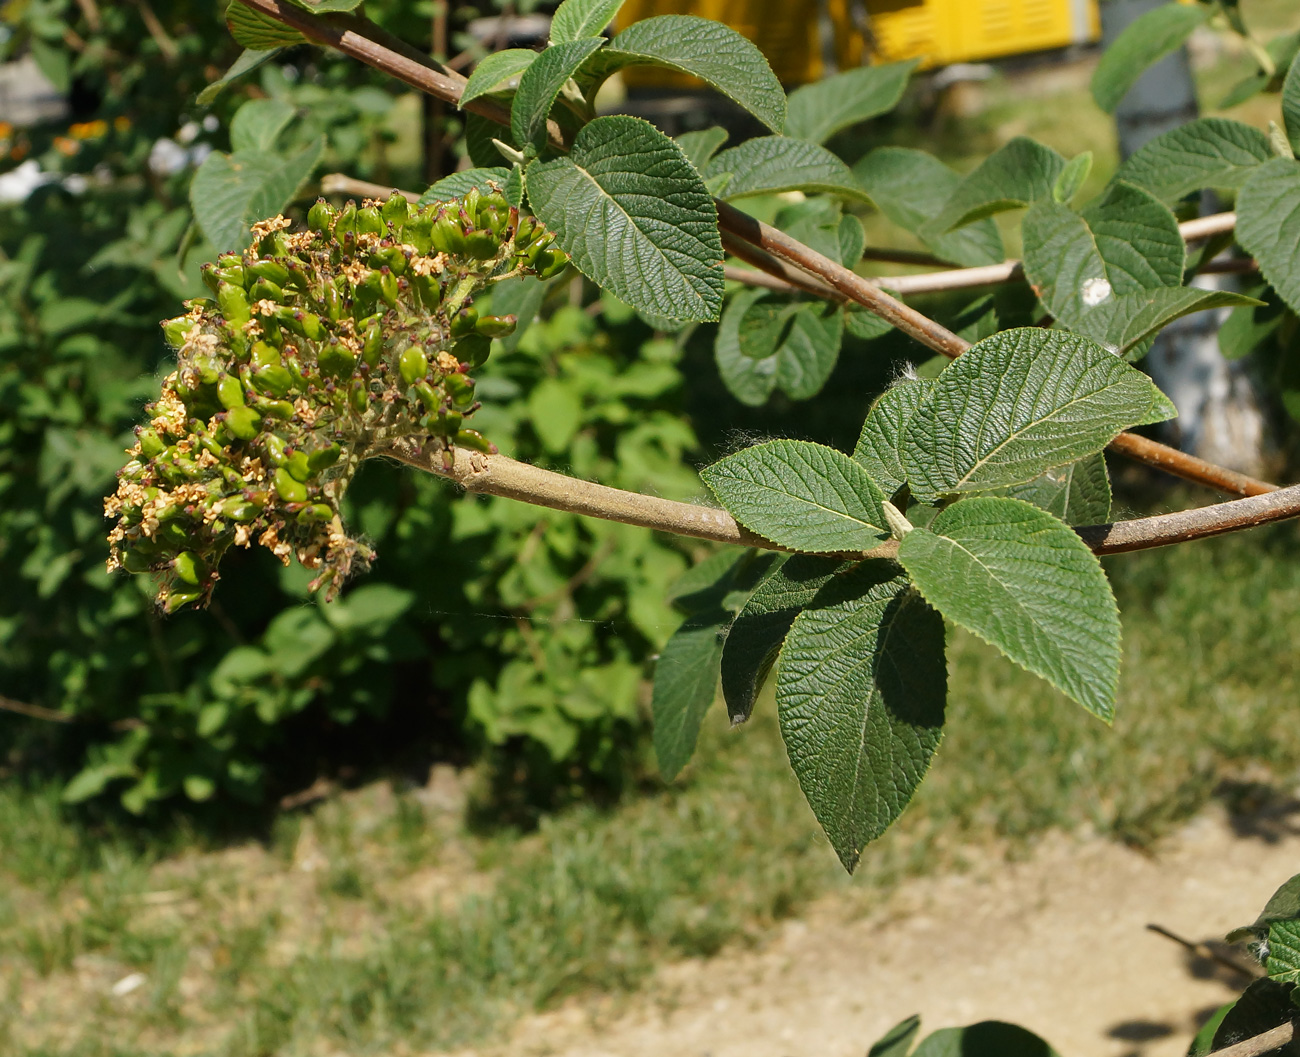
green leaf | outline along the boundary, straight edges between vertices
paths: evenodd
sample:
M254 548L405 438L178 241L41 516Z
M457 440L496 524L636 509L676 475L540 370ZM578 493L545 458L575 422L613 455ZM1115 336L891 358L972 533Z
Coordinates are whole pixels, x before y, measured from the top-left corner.
M550 41L553 45L599 36L613 20L623 5L624 0L565 0L556 8L551 22Z
M196 98L197 105L207 106L214 102L222 90L233 81L259 67L279 53L282 49L277 47L262 49L245 49L225 73L217 80L212 82L200 92Z
M1041 201L1052 201L1055 184L1066 165L1065 159L1054 150L1026 137L1016 137L992 154L956 186L939 214L925 227L927 232L941 234L1000 212L1023 207Z
M604 44L603 38L597 37L555 44L536 56L534 61L523 71L511 108L511 132L515 142L522 145L532 144L540 148L545 143L547 132L547 119L552 106L563 87L588 57Z
M1175 216L1158 199L1134 185L1112 183L1103 196L1080 214L1054 202L1040 202L1029 211L1023 224L1025 273L1052 315L1067 327L1082 328L1086 317L1094 316L1089 333L1098 331L1097 319L1108 318L1115 296L1181 285L1186 252Z
M1071 159L1054 182L1053 189L1053 200L1059 203L1068 205L1084 184L1092 170L1093 158L1091 151L1086 151Z
M872 560L831 581L795 620L781 651L776 692L779 719L790 762L808 802L845 868L852 872L865 845L882 834L901 813L924 776L941 736L947 687L943 620L912 589L894 563Z
M995 1021L985 1021L963 1028L941 1029L932 1033L914 1050L913 1057L1059 1057L1046 1041L1027 1029L1010 1023Z
M782 561L755 590L737 616L726 637L721 660L722 690L732 725L747 721L764 682L795 619L843 564L839 560L796 555Z
M1113 113L1128 92L1147 68L1183 45L1195 29L1215 13L1215 7L1203 4L1186 5L1170 2L1142 15L1129 24L1103 55L1093 75L1091 87L1094 100L1104 112Z
M839 253L838 258L840 262L851 269L861 260L866 248L866 234L861 222L856 216L847 215L841 218L838 230Z
M661 774L669 782L676 777L693 755L703 718L716 696L725 630L763 576L780 560L775 554L747 552L737 557L732 551L723 573L708 587L688 594L692 611L661 652L656 663L652 701L653 741Z
M1187 1057L1208 1057L1212 1050L1214 1037L1223 1021L1235 1004L1235 999L1219 1007L1201 1027L1197 1032L1188 1050Z
M724 384L731 395L747 406L758 407L766 403L776 386L777 358L775 354L762 359L755 359L743 353L740 342L740 323L752 307L768 295L763 289L748 288L739 292L729 300L720 322L714 346L715 361Z
M538 57L538 53L529 49L506 49L488 55L478 63L464 87L458 105L463 109L471 100L509 86L510 81L525 72Z
M1300 162L1279 158L1262 165L1243 187L1237 199L1237 238L1241 245L1258 260L1261 272L1293 310L1300 311Z
M1256 287L1256 292L1264 302L1262 306L1243 307L1234 309L1220 327L1218 334L1219 349L1225 358L1231 360L1240 359L1254 351L1258 346L1279 330L1287 310L1270 286Z
M244 152L271 152L278 137L295 113L295 107L280 99L254 99L246 102L236 111L230 126L230 136L232 151L237 154Z
M276 154L261 152L244 152L231 155L215 152L206 158L191 183L190 198L196 221L218 252L238 250L251 244L250 228L253 223L281 213L316 166L323 146L322 140L316 140L296 154L286 158Z
M774 356L789 332L792 316L799 306L795 303L764 298L751 304L740 319L738 335L741 354L753 359L762 359Z
M1085 310L1071 329L1093 339L1118 355L1131 360L1147 348L1147 341L1174 320L1193 313L1226 307L1255 306L1263 304L1255 299L1231 291L1207 290L1191 287L1167 287L1111 297L1099 305Z
M893 1027L870 1047L867 1057L907 1057L912 1043L919 1031L921 1022L919 1014L914 1014Z
M231 2L226 12L226 25L235 41L245 48L260 51L306 43L306 38L299 32L238 2Z
M566 453L582 422L582 407L580 393L574 385L557 378L544 378L530 390L528 401L529 416L534 430L547 452L558 455Z
M1294 153L1300 155L1300 53L1297 53L1291 64L1283 85L1282 100L1282 108L1285 130Z
M742 524L779 545L810 552L859 551L869 549L889 534L882 504L884 496L859 464L832 448L804 441L779 440L748 447L701 470L701 476L726 509Z
M1297 1012L1293 1001L1294 985L1264 978L1253 981L1224 1016L1214 1036L1212 1052L1246 1041L1292 1020ZM1287 1047L1267 1052L1259 1057L1279 1057L1291 1048Z
M1221 118L1201 118L1180 126L1149 141L1126 160L1113 178L1143 188L1170 207L1188 195L1206 188L1236 190L1262 164L1274 156L1266 135L1257 129L1239 122Z
M898 103L919 60L859 67L798 88L788 96L784 133L788 136L822 144L839 132L861 122L891 111Z
M1265 965L1269 978L1282 983L1300 983L1300 920L1291 919L1273 923L1268 929L1268 954Z
M439 180L429 187L420 197L417 204L421 206L436 202L452 200L463 196L473 189L478 189L481 193L489 191L494 184L497 188L503 188L512 171L504 167L491 167L489 168L472 168L455 172Z
M867 415L853 455L887 496L893 496L906 483L906 473L902 464L901 445L911 419L929 393L934 382L916 379L901 382L886 390L873 404Z
M1276 889L1252 925L1234 930L1227 935L1228 942L1233 943L1253 937L1258 939L1266 936L1269 926L1278 921L1293 920L1300 920L1300 873L1293 876Z
M780 133L785 123L786 95L762 52L750 41L722 23L690 15L665 15L639 21L616 35L601 54L590 60L581 75L599 82L618 69L634 65L653 65L698 77L743 107L771 130Z
M906 428L901 459L914 495L923 500L957 492L978 491L1028 481L1051 469L1101 450L1123 429L1171 417L1172 406L1145 375L1086 338L1038 327L1007 330L983 340L944 369Z
M780 136L768 136L751 139L714 157L702 174L707 180L729 173L732 177L720 196L730 200L753 195L791 191L824 192L848 198L867 200L868 196L854 179L852 173L841 159L824 148L801 140Z
M505 351L513 352L523 335L537 317L546 295L548 283L533 277L524 276L500 280L494 284L492 289L491 312L496 315L515 315L517 319L516 331L500 340Z
M837 363L843 335L844 315L833 303L805 302L797 305L793 313L790 327L776 354L776 385L793 400L806 400L818 395Z
M708 129L683 133L676 137L676 141L689 161L698 170L702 170L728 137L727 129L716 126Z
M722 252L714 203L695 170L673 141L642 119L612 115L594 120L580 130L569 155L548 162L534 161L527 169L529 200L534 210L583 273L635 308L681 320L716 320L721 310L723 289Z
M921 238L927 247L944 260L966 267L997 263L1005 258L1002 239L995 222L986 218L947 232L935 230L930 222L944 207L962 181L959 175L936 157L923 151L896 147L882 147L870 152L854 166L852 173L879 209L891 222Z
M892 325L878 315L855 303L849 303L844 306L844 322L845 332L851 336L860 340L871 340L881 336L893 329Z
M914 528L900 543L899 559L927 601L949 619L977 634L1025 669L1040 676L1109 724L1113 718L1120 663L1120 626L1117 606L1099 561L1069 526L1036 506L1011 498L973 497L942 510L928 528Z
M1009 487L1002 492L1006 496L1028 502L1050 513L1071 525L1101 524L1110 520L1112 496L1104 455L1100 452L1068 465L1053 469L1026 483Z
M499 140L518 150L521 146L514 142L508 128L470 110L463 115L465 126L465 147L471 161L475 167L484 168L500 167L505 159L493 140Z

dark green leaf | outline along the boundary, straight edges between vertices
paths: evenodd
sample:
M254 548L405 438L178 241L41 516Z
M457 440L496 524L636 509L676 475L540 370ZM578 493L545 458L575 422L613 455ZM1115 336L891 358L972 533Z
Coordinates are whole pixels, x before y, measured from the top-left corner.
M251 243L250 228L253 223L273 216L282 211L314 169L324 144L318 139L298 153L287 158L272 153L248 152L232 155L216 152L206 158L192 181L190 195L195 217L207 238L219 252L241 249Z
M874 313L855 303L848 303L844 309L844 329L847 334L860 340L871 340L881 336L893 329L893 325Z
M565 0L556 9L551 21L550 40L553 45L599 36L613 20L623 5L624 0Z
M1259 261L1261 271L1285 302L1295 311L1300 311L1300 162L1279 158L1262 165L1243 187L1237 199L1237 237L1241 245Z
M1268 929L1268 954L1265 965L1269 977L1282 983L1300 983L1300 920L1292 919L1274 922Z
M753 359L763 359L774 356L788 334L793 315L799 306L794 303L764 298L753 303L745 312L740 322L738 334L741 354Z
M797 190L807 192L824 192L846 197L866 200L868 196L854 179L850 170L838 157L820 146L784 136L757 137L715 156L704 171L705 178L713 178L729 172L732 176L721 195L729 200L753 195Z
M775 354L761 360L752 359L741 351L739 331L741 321L754 305L767 296L763 289L749 288L739 292L728 302L720 323L715 341L715 360L721 377L728 391L743 404L754 407L762 406L768 400L776 385L777 359Z
M226 16L227 25L236 42L249 50L268 50L305 43L307 39L297 31L234 0L227 9Z
M916 379L899 382L884 392L873 404L867 415L852 457L862 464L886 496L893 496L907 480L902 461L901 447L909 422L933 386L933 382Z
M490 168L473 168L455 172L441 179L429 187L420 197L417 203L421 206L436 202L447 201L462 197L472 189L478 189L481 193L489 191L494 184L498 188L503 187L510 175L510 170L504 167L492 167Z
M748 447L701 470L701 476L727 510L743 525L778 544L803 551L824 552L867 550L888 534L880 490L859 464L832 448L803 441L779 440Z
M1059 203L1068 205L1082 187L1091 172L1093 161L1092 153L1088 151L1080 154L1073 158L1060 173L1053 186L1053 200Z
M794 620L843 564L837 560L796 555L782 561L757 588L736 618L727 635L721 661L722 690L732 724L744 722L750 717L756 699Z
M1038 328L1006 330L982 341L945 368L907 426L901 459L914 495L923 500L954 492L977 491L1030 481L1046 471L1102 450L1122 429L1171 417L1174 408L1145 375L1084 337Z
M852 872L865 845L882 834L901 813L924 776L941 736L947 687L943 620L912 589L894 563L874 560L830 581L793 623L781 652L776 691L779 718L790 761L808 802L845 868Z
M926 228L929 233L940 234L1000 212L1023 207L1039 201L1052 201L1055 184L1066 165L1065 159L1054 150L1026 137L1016 137L988 157L955 188L939 214Z
M675 139L688 159L698 170L702 170L728 137L727 130L716 126L708 129L683 133Z
M996 1021L986 1021L963 1028L949 1028L936 1031L923 1040L914 1052L913 1057L1058 1057L1055 1051L1041 1037L1017 1025Z
M1040 202L1031 209L1024 220L1025 272L1045 305L1057 319L1070 328L1081 328L1090 316L1089 333L1098 332L1099 321L1109 318L1115 296L1181 285L1185 260L1185 245L1172 212L1148 192L1129 184L1115 183L1080 215L1055 202Z
M1219 329L1218 338L1220 350L1225 358L1233 361L1249 354L1277 331L1285 316L1286 309L1271 287L1265 286L1261 288L1257 286L1254 291L1265 303L1261 306L1247 306L1234 309Z
M1031 503L1072 525L1100 524L1109 521L1112 497L1104 455L1097 453L1077 462L1053 469L1028 482L1005 489L1001 494Z
M892 110L898 103L919 60L859 67L798 88L788 98L785 128L786 135L822 145L835 134L856 124Z
M520 145L514 142L508 128L471 111L464 114L466 150L474 166L480 168L500 167L505 159L493 140L499 140L514 148L519 149Z
M1001 497L973 497L944 509L927 529L915 528L900 543L899 559L929 603L948 618L980 636L1022 667L1040 676L1108 723L1113 718L1120 663L1120 626L1117 606L1099 561L1073 530L1056 518L1029 503Z
M1294 153L1300 155L1300 52L1292 62L1284 82L1282 97L1282 107L1285 130Z
M1005 258L1003 243L995 222L986 218L946 232L935 230L930 222L944 207L962 181L960 176L937 158L923 151L896 147L882 147L872 151L854 166L853 174L880 210L891 222L916 235L939 257L958 265L973 266L997 263Z
M722 251L714 205L698 174L674 142L645 121L624 115L594 119L579 132L569 155L547 162L533 161L527 171L530 204L582 272L634 307L680 320L715 320L721 311L723 290Z
M211 83L198 94L196 101L201 106L210 105L227 85L242 76L256 69L279 53L279 46L265 49L245 49L227 71L217 80Z
M861 259L866 248L866 235L861 222L856 216L847 215L841 218L838 230L839 253L838 260L851 270Z
M496 315L516 315L517 324L514 332L500 340L506 352L513 352L521 338L535 319L542 306L549 284L534 277L507 278L495 283L492 289L491 311Z
M1212 1050L1214 1037L1218 1030L1223 1020L1235 1004L1235 1000L1224 1004L1205 1022L1197 1032L1188 1050L1187 1057L1208 1057Z
M1259 305L1256 300L1234 292L1219 290L1204 290L1192 287L1167 287L1110 297L1095 307L1086 309L1070 328L1091 338L1108 349L1129 360L1135 359L1148 348L1149 339L1174 320L1196 312L1229 307Z
M1292 1020L1296 1013L1293 997L1294 985L1266 978L1253 981L1224 1017L1214 1037L1213 1050L1219 1050L1255 1037ZM1256 1057L1280 1057L1291 1052L1291 1046L1282 1046L1258 1055Z
M1141 187L1168 205L1173 205L1186 196L1206 188L1237 189L1259 165L1274 156L1266 135L1253 127L1224 118L1203 118L1185 124L1151 140L1126 160L1115 174L1115 179Z
M833 303L800 303L793 314L791 325L776 355L776 383L792 400L807 400L819 394L837 363L843 335L844 315Z
M271 152L278 137L294 115L296 109L290 104L280 99L254 99L246 102L236 111L230 126L230 139L233 153L238 154L245 152Z
M505 87L532 65L539 54L529 49L506 49L488 55L478 63L464 87L459 103L461 108L474 99Z
M870 1047L867 1057L907 1057L912 1043L919 1031L921 1022L919 1014L914 1014L893 1027Z
M537 55L534 61L523 71L511 108L511 132L515 142L522 145L532 144L540 148L546 140L548 115L560 91L587 58L603 45L603 38L596 37L556 44Z
M753 43L723 23L688 15L664 15L637 22L615 36L606 49L588 63L582 74L600 81L618 69L634 65L651 65L671 69L700 78L747 110L774 132L781 132L785 122L786 96L765 57Z
M1194 30L1214 14L1215 7L1203 4L1186 5L1171 2L1137 17L1105 51L1092 79L1092 93L1098 107L1111 114L1146 69L1183 45Z

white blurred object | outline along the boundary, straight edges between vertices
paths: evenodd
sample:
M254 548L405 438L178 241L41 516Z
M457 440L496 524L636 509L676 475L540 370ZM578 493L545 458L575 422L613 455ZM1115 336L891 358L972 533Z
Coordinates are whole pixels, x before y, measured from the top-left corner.
M123 997L130 994L142 986L147 982L147 976L139 971L128 975L117 981L110 990L113 997Z
M0 203L19 203L24 201L38 188L57 179L57 175L43 171L35 158L23 162L16 168L0 176Z

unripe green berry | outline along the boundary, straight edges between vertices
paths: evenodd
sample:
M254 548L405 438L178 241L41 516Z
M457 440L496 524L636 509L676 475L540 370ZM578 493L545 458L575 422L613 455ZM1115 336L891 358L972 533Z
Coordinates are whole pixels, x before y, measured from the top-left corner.
M292 476L286 466L280 466L275 472L273 479L275 491L283 502L306 502L308 497L307 486Z
M233 374L225 374L219 380L217 384L218 397L223 407L229 411L244 406L245 402L243 388L238 377Z
M517 324L517 317L513 315L501 316L481 316L476 323L475 328L478 333L489 338L498 338L508 336L515 331Z
M422 347L412 344L403 351L399 358L399 372L404 382L409 386L424 378L428 371L428 359Z
M295 451L284 460L283 467L294 480L305 483L312 477L313 473L309 464L307 453L300 449Z
M182 551L173 561L173 568L178 580L192 586L200 586L208 572L205 562L191 551Z
M257 435L261 417L254 408L244 406L235 408L226 412L225 426L228 432L237 439L246 441L254 439Z
M478 310L470 306L462 309L450 320L450 333L452 337L461 337L474 331L479 318Z
M307 221L309 229L316 232L327 232L334 218L334 211L323 197L318 199L308 212Z

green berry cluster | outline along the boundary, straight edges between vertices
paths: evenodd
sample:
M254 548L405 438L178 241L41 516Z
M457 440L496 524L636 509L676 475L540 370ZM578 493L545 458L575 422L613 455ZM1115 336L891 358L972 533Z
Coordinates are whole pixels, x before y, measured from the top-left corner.
M534 217L522 216L498 193L471 192L462 199L415 208L396 192L386 201L349 202L339 211L320 199L309 211L307 230L294 233L282 216L253 225L254 245L243 254L223 254L203 275L214 296L186 302L187 314L162 324L179 362L153 405L104 510L118 521L110 536L109 568L156 575L159 602L167 612L209 599L220 559L230 545L262 544L287 564L291 555L318 572L311 586L331 597L350 573L373 559L372 549L346 533L339 510L343 494L362 462L411 437L450 463L455 446L487 452L494 446L463 422L477 407L470 371L486 362L492 339L512 332L514 317L479 316L472 298L488 284L512 275L557 275L569 261Z

